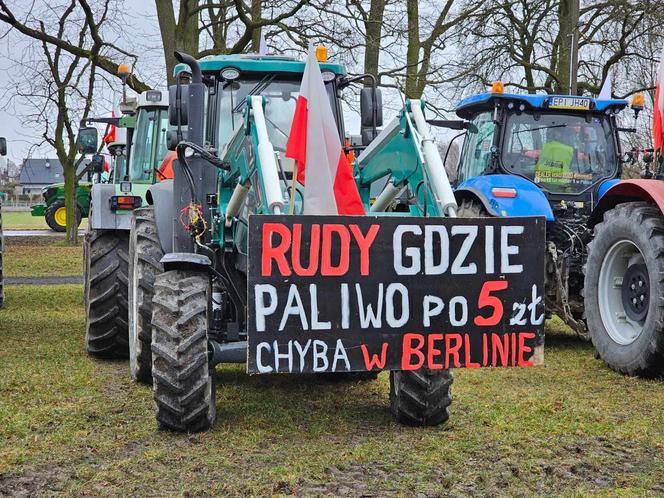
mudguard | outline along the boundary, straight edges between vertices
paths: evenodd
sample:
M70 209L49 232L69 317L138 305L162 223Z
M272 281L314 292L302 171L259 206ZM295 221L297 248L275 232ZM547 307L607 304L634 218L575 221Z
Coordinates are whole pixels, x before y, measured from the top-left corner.
M166 253L161 259L160 261L163 265L165 271L181 269L185 269L199 271L207 271L212 265L210 258L204 255L193 253Z
M554 216L549 202L544 193L532 182L519 176L498 174L494 175L479 176L465 181L458 185L455 191L455 195L459 204L464 200L473 199L479 200L491 215L501 217L538 216L544 216L547 221L554 221ZM491 191L495 188L512 189L516 191L516 197L503 197L497 196Z
M154 206L154 212L157 230L162 249L165 254L173 252L173 225L175 218L173 210L173 180L165 180L151 186L148 190L146 194L147 203Z
M660 180L650 179L634 179L632 180L623 180L615 182L606 189L590 217L588 224L591 227L603 220L603 214L617 205L626 202L643 201L651 203L657 206L660 211L664 213L664 182Z
M113 184L94 184L91 189L91 206L93 206L91 216L89 220L90 228L94 229L115 230L125 230L129 231L131 226L131 210L119 211L112 211L110 208L111 197L116 196L116 186ZM99 206L99 208L94 208L94 206Z

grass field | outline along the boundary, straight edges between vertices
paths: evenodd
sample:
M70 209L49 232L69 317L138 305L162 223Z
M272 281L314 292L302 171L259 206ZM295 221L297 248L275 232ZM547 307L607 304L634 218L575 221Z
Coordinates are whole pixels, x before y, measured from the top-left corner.
M50 230L43 217L32 216L30 212L23 212L3 211L2 215L3 227L4 230ZM87 218L84 218L79 228L84 230L87 226Z
M5 309L0 310L0 495L145 496L258 495L284 494L345 496L431 496L558 495L639 496L664 494L664 383L623 377L606 369L593 355L591 347L562 332L560 323L549 324L545 366L529 369L457 370L452 415L447 425L434 428L406 428L394 424L388 411L388 374L383 374L373 383L337 383L299 376L246 377L241 366L217 368L218 423L210 433L179 435L156 431L150 389L130 381L125 361L93 361L83 350L84 325L81 286L8 286Z
M42 276L46 277L59 276L68 276L83 275L82 245L71 247L66 245L64 240L60 238L20 238L7 238L6 242L4 270L6 276L13 277L33 277Z

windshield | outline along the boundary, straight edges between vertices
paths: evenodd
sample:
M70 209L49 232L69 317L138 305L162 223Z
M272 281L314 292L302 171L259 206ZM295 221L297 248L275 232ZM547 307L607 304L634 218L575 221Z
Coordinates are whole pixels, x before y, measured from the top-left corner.
M110 182L120 182L124 177L125 173L125 169L126 159L124 154L120 154L111 157L112 167L111 171L106 174Z
M491 153L491 149L494 140L495 126L491 112L487 112L479 114L473 118L467 131L462 150L460 162L459 177L460 181L482 175L489 164Z
M216 140L217 149L222 150L234 131L242 125L246 102L247 95L261 95L267 98L267 102L265 106L265 116L267 123L269 137L276 151L285 151L301 83L301 75L296 79L276 79L271 74L261 78L239 80L231 82L221 82L217 100L217 114L218 118ZM336 117L337 112L332 83L325 85Z
M145 183L151 183L155 168L158 168L167 151L166 142L166 136L168 129L168 113L166 109L158 108L147 109L143 108L139 110L136 127L132 139L129 178L130 182Z
M501 156L503 167L509 172L526 177L542 188L553 193L579 193L585 190L601 179L612 176L616 173L618 167L611 126L605 117L597 115L588 120L585 116L554 113L535 114L528 112L512 114L507 117L504 139Z

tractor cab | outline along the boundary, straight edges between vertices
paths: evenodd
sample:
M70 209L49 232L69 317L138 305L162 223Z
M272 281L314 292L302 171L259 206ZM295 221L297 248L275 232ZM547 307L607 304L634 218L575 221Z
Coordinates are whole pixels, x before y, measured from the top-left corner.
M502 92L502 85L495 84L491 92L478 95L462 100L456 108L456 114L464 120L466 132L458 170L458 188L463 192L465 187L472 188L478 177L489 175L508 175L522 179L535 186L544 194L553 211L577 207L589 214L597 200L621 174L621 153L618 132L617 116L629 103L625 100L602 100L585 97L553 95L521 95ZM518 214L504 207L505 201L495 200L519 198L519 181L501 178L486 181L488 187L503 189L491 192L484 201L488 210L504 216ZM543 213L549 210L542 206Z
M267 56L252 54L211 56L201 59L199 63L207 89L206 107L205 138L221 155L223 150L232 140L234 134L244 123L249 96L261 96L264 100L264 115L268 136L276 153L280 155L285 171L291 173L293 165L284 156L302 80L305 63L294 58L282 56ZM320 67L341 138L344 133L342 113L338 96L340 81L345 75L345 69L339 64L321 63ZM176 76L188 83L189 76L187 64L179 64L175 70Z
M131 138L131 148L129 156L129 166L122 179L136 184L151 184L161 179L156 171L167 153L166 141L168 129L168 93L157 90L150 90L140 94L138 98L136 118Z

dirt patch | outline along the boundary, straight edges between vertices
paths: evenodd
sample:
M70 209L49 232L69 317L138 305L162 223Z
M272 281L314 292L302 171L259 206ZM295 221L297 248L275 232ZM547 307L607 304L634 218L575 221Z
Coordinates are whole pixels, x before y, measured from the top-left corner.
M513 448L509 457L497 453L489 446L486 454L476 455L459 464L471 470L463 481L457 478L455 468L435 467L424 469L403 465L398 471L386 470L381 462L351 462L346 465L326 468L327 479L317 481L300 480L295 483L276 483L274 489L275 493L305 496L415 496L422 498L461 496L531 495L565 493L571 490L608 491L629 485L634 475L648 472L652 462L661 459L664 455L660 449L642 447L632 443L599 437L561 446L552 442L550 455L537 461L519 459L518 448ZM664 493L664 476L657 476L650 488L654 494ZM413 483L412 488L406 483Z
M38 469L26 469L20 474L6 474L0 475L0 496L24 497L43 496L56 496L60 494L68 479L68 477L62 469L56 468L42 468Z

